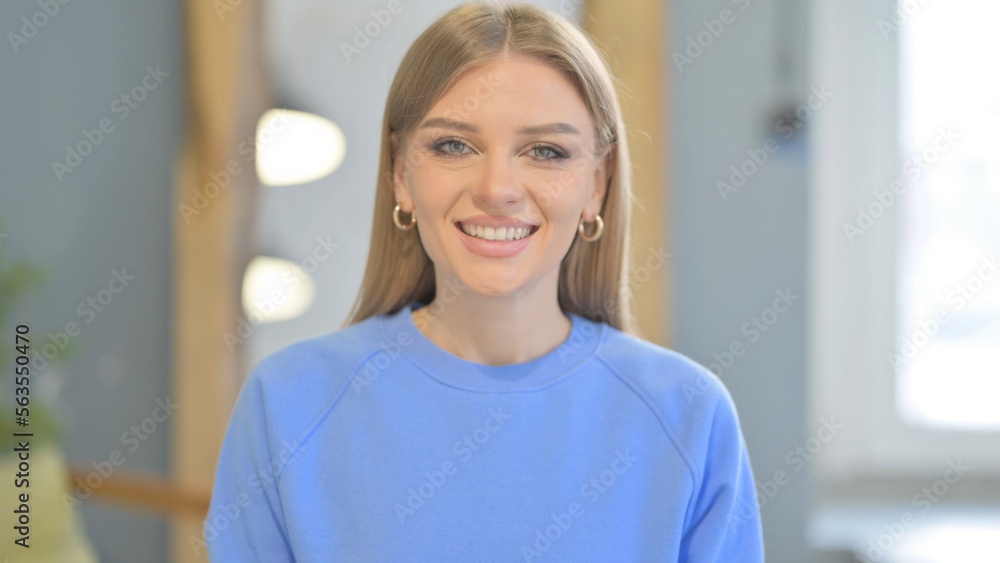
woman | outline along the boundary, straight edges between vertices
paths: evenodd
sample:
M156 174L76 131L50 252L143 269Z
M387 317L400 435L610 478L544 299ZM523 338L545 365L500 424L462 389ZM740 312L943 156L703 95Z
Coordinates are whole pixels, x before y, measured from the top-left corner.
M294 344L266 358L252 371L241 392L222 448L205 536L213 561L763 561L763 547L753 476L733 402L720 381L692 359L634 337L627 290L630 184L627 142L609 69L584 35L564 18L528 5L467 4L448 12L417 39L400 65L387 100L371 249L363 286L350 321L338 331Z

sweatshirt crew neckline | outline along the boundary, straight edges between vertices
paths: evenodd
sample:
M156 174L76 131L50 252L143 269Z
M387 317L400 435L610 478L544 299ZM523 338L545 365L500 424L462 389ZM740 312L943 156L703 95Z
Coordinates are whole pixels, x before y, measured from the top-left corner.
M394 313L383 315L380 326L385 341L392 347L399 346L401 355L405 356L425 374L446 385L471 391L494 392L528 391L543 388L569 375L597 354L606 334L607 324L596 322L571 312L565 312L572 322L571 333L558 347L545 354L527 362L503 365L491 365L481 364L458 357L438 346L419 330L412 317L412 312L426 305L419 302L412 302Z

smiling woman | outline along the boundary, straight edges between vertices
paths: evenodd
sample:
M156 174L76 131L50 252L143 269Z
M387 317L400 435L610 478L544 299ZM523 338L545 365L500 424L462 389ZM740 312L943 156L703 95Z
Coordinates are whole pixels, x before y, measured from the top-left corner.
M515 361L515 355L551 350L567 332L569 321L561 311L570 311L636 334L625 279L632 191L627 142L616 133L624 129L612 80L600 56L580 30L564 19L527 6L487 9L468 5L445 16L418 38L400 65L387 100L371 251L363 285L349 323L394 311L411 302L430 303L436 317L460 314L480 328L480 334L466 331L468 347L481 340L489 318L501 325L517 321L526 330L507 342L506 357L497 357L494 362ZM445 279L475 288L458 296L462 306L445 308L431 301ZM495 242L497 227L530 228L526 242ZM388 221L409 214L408 223L421 225L414 234L392 228ZM589 229L593 241L577 240L575 233ZM482 228L482 239L464 234ZM534 343L535 350L524 349L523 342ZM498 310L489 303L506 303Z
M612 145L599 137L589 110L566 74L535 56L510 48L462 73L452 86L427 110L427 117L411 131L393 130L390 141L395 148L393 187L399 206L420 221L420 243L434 269L434 280L459 280L470 289L457 297L458 307L441 308L433 323L429 322L424 334L457 355L495 364L524 362L555 348L568 335L570 322L557 303L560 267L582 223L595 222L607 194ZM485 339L490 333L515 323L522 328L499 344ZM597 315L585 302L568 309L590 318ZM454 108L469 108L461 120L447 117ZM483 82L493 84L489 94L476 93ZM611 235L604 242L614 245Z
M530 5L471 3L447 12L417 39L401 63L389 93L384 118L372 237L366 273L351 317L340 330L288 346L262 360L244 383L221 451L205 537L214 561L427 560L531 560L551 553L553 560L763 561L759 509L749 460L733 401L718 377L687 357L636 337L626 280L632 195L628 151L621 112L608 67L586 36L564 18Z

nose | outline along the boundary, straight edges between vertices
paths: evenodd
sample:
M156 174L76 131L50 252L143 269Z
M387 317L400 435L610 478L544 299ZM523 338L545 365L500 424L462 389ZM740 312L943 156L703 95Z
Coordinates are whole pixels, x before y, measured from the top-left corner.
M518 180L515 168L516 163L512 162L511 158L501 152L497 152L488 155L484 162L481 176L472 190L472 196L475 201L488 208L501 208L513 203L519 202L523 197L523 190Z

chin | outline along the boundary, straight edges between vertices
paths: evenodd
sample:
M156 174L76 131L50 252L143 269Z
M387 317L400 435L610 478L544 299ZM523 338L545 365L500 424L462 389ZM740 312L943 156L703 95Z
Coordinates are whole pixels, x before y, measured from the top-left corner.
M459 292L472 292L483 297L505 297L518 292L524 285L523 281L519 280L516 274L510 274L506 280L499 279L496 275L501 268L494 266L476 266L467 264L458 268L457 278L459 283L451 285L445 282L445 289L450 287Z

